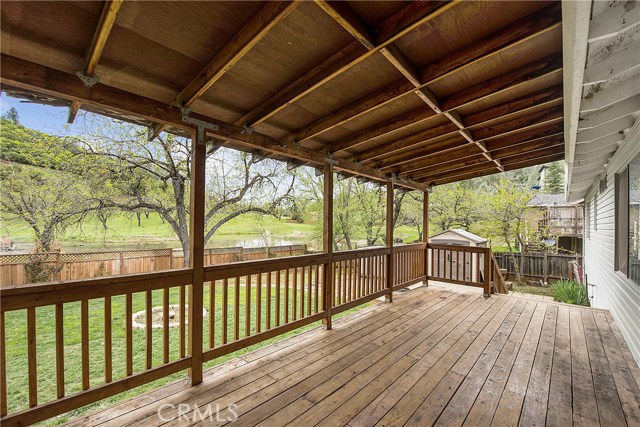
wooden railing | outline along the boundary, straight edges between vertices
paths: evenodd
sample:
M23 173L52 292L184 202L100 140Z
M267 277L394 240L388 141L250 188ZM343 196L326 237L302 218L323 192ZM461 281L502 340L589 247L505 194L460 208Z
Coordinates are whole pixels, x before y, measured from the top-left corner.
M6 287L1 289L0 324L0 407L2 425L28 425L125 391L190 367L192 359L187 354L186 314L188 310L186 292L190 292L192 276L190 268L162 272L96 279ZM152 325L154 305L160 307L164 315L162 325ZM11 391L17 398L8 403L7 388L8 380L14 385ZM24 395L15 385L26 382L26 403ZM142 326L134 323L135 312L144 320ZM176 327L172 330L170 311L174 313ZM7 326L14 339L7 341ZM26 336L16 336L17 331L24 331ZM11 342L10 353L7 352L7 342ZM76 342L79 346L65 347ZM19 368L26 365L25 372Z
M395 269L394 270L395 279L393 289L398 290L406 287L426 279L425 260L426 262L425 252L426 244L423 243L419 244L412 244L393 247Z
M349 309L425 279L425 244L386 248L373 248L342 252L267 259L204 267L204 287L197 289L191 286L194 270L184 269L124 276L6 287L0 288L0 420L3 426L34 423L97 401L230 353ZM190 301L196 306L202 301L202 315L192 311ZM392 261L396 274L390 276L389 266ZM325 277L333 278L332 286L326 286ZM193 345L202 342L202 348Z
M428 244L428 254L430 261L430 265L428 279L433 280L469 286L482 287L486 295L491 293L490 279L491 271L491 250L488 248L478 247L443 245Z
M201 368L203 363L322 319L330 322L331 316L382 296L391 298L393 292L428 279L481 287L489 295L491 276L500 273L489 248L431 245L414 244L407 245L249 261L203 267L204 287L191 286L195 270L185 269L125 276L5 287L0 288L0 408L2 425L19 425L35 423L186 369ZM192 307L199 307L203 313L196 313ZM15 386L25 381L25 389ZM13 385L8 395L7 384ZM326 279L334 281L327 287Z

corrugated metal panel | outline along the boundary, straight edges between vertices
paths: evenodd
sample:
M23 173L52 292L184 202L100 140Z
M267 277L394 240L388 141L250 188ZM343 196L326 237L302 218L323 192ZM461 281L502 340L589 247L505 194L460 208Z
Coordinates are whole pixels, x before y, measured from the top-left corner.
M597 215L597 231L594 227L594 220L591 221L589 238L585 239L584 263L589 282L597 286L590 289L594 296L592 304L596 307L609 309L613 316L636 360L640 365L640 286L614 270L615 238L615 202L614 198L615 174L624 169L636 155L640 154L640 132L637 125L606 169L607 189L600 194L599 187L599 181L595 180L586 197L592 211L594 206L593 199L597 197L598 210Z

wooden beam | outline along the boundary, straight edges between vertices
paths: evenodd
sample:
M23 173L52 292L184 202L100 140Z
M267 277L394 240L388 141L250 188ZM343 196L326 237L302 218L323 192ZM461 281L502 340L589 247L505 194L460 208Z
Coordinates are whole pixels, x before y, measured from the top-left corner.
M69 109L67 121L68 124L72 124L74 121L76 117L81 105L80 103L76 101L72 101L69 107Z
M558 53L549 57L527 64L517 69L490 79L485 82L451 95L440 102L443 112L452 110L463 105L491 96L497 93L515 88L532 82L536 79L561 70L561 57ZM330 130L344 123L390 103L406 95L416 91L415 86L404 79L400 79L374 92L355 101L350 104L287 136L287 140L300 142Z
M395 283L395 267L394 262L395 258L394 253L394 212L395 208L394 203L394 181L388 181L386 191L386 233L385 237L386 241L386 245L389 249L389 253L387 256L387 277L386 277L388 293L386 297L387 302L393 302L393 287Z
M529 63L510 71L494 77L476 85L453 94L442 100L443 110L450 110L499 92L531 82L534 79L562 70L562 56L561 52Z
M375 38L365 22L360 18L346 2L338 1L315 0L315 3L326 13L348 32L358 41L369 50L374 49L375 45Z
M398 53L399 49L388 48L382 53L412 82L413 89L405 84L405 92L397 93L398 87L401 81L397 81L376 92L381 99L379 104L371 103L371 98L364 97L344 108L333 113L340 120L328 121L322 119L290 135L290 139L300 141L330 130L343 123L410 93L414 92L436 111L440 112L440 105L428 90L427 85L447 73L461 68L479 60L498 53L505 49L512 47L551 29L556 27L560 18L556 11L557 5L552 5L535 15L540 21L533 20L534 24L529 23L524 26L524 31L519 30L515 24L507 27L508 31L503 35L498 31L478 42L473 49L462 49L447 57L435 64L431 71L427 71L428 67L421 72L415 71ZM517 23L523 24L525 20L533 18L530 16ZM430 79L423 78L426 72ZM388 92L388 96L383 96L384 92ZM444 111L451 109L442 107ZM516 74L514 78L520 77ZM348 116L353 113L353 117Z
M326 316L323 322L327 330L332 329L332 315L334 279L333 260L334 238L333 218L334 214L333 210L334 194L334 184L333 163L329 162L323 165L323 174L324 178L323 183L323 251L328 257L328 262L324 265L323 290L323 309L325 310Z
M358 162L370 162L374 159L381 156L385 156L395 152L413 147L426 141L430 141L436 138L441 139L446 136L450 139L457 134L458 127L452 123L446 123L440 125L434 126L397 139L370 149L350 158Z
M2 64L0 68L0 82L5 85L70 101L76 101L90 105L98 111L110 110L123 114L130 114L151 121L183 129L190 129L182 120L182 115L178 110L166 104L99 83L90 88L85 87L75 75L66 73L3 54L0 57ZM326 154L293 144L287 144L283 141L257 132L247 133L244 128L236 126L195 113L190 116L220 126L217 131L206 131L209 135L229 140L228 146L232 148L249 149L256 149L317 165L323 165L326 160ZM339 159L334 167L339 170L371 179L386 182L391 177L378 170L346 160ZM407 188L422 190L424 185L414 182L408 181L397 184Z
M318 88L328 81L348 70L374 53L416 28L424 24L457 4L461 0L451 1L431 1L413 2L386 20L376 28L377 44L375 48L371 50L364 48L360 42L353 42L335 54L328 60L317 65L311 70L283 89L270 99L264 102L246 115L240 120L240 124L246 122L252 127L268 119L280 111Z
M561 25L561 6L559 2L554 3L507 26L486 36L479 40L461 48L438 61L433 62L424 68L421 73L421 79L422 83L433 82L463 67L514 46L556 28Z
M86 52L84 64L82 72L86 77L93 77L95 70L112 29L115 23L117 15L123 3L123 0L106 0L103 6L99 20L90 45ZM67 123L72 124L76 117L81 104L77 101L70 104Z
M95 70L114 24L118 13L123 3L123 0L107 0L103 6L100 18L90 46L87 52L83 71L86 76L93 76Z
M460 133L468 142L475 143L488 138L494 138L522 132L533 126L540 126L547 123L561 120L563 115L562 105L546 111L532 113L485 128L477 130L470 134L467 129L458 129L455 123L443 125L413 134L368 150L349 158L379 168L383 168L415 160L416 152L406 152L406 148L430 147L436 138L440 139L445 135L452 136L456 133ZM375 162L374 159L381 156L385 157ZM440 129L439 133L433 131L433 129ZM402 153L396 154L399 150ZM527 109L521 111L527 112Z
M431 107L426 106L413 110L401 115L392 118L375 126L366 129L358 133L349 136L329 145L326 149L327 152L338 153L336 152L348 150L371 140L416 124L422 121L432 117L436 114Z
M430 189L423 192L423 227L422 242L426 244L423 261L424 263L424 277L425 275L424 284L426 286L428 286L429 266L429 252L428 248L429 234L429 197Z
M485 160L481 150L473 144L466 144L458 148L437 155L425 157L416 157L415 161L396 167L390 167L385 169L398 174L407 174L425 170L431 167L449 166L458 163L474 159ZM494 150L487 149L494 159L499 160L503 158L529 151L563 144L563 138L561 134L541 139L539 138L532 141L527 140L516 143ZM468 166L470 162L463 165ZM471 164L476 164L472 160Z
M427 170L422 170L417 173L407 175L414 179L420 179L428 182L459 173L470 173L478 171L482 171L488 168L495 168L495 162L483 160L482 156L476 158L464 160L452 164L435 167ZM546 147L542 149L528 151L524 153L510 156L501 160L503 165L507 165L517 161L522 161L535 160L542 157L564 153L564 149L562 144L555 145L550 148Z
M204 93L256 45L260 41L266 36L268 32L293 11L298 5L300 1L274 1L266 2L262 8L247 21L232 39L227 42L224 46L182 91L174 99L173 104L188 107L199 97Z
M496 170L492 165L485 170L462 174L454 175L440 179L430 181L429 184L434 186L439 185L466 180L469 179L500 173L502 171ZM564 158L564 153L559 154L555 154L544 157L541 157L537 159L511 163L507 164L503 163L504 172L551 162L565 159Z
M190 266L193 272L192 284L189 288L189 309L188 313L189 317L189 354L191 358L191 366L189 370L190 381L192 386L202 383L203 376L203 319L202 315L203 307L204 256L205 198L206 136L204 128L200 127L192 131L191 147L190 208L189 247Z
M461 119L466 126L473 126L487 121L514 115L533 107L539 107L543 105L551 105L562 101L562 84L546 89L511 100L484 111L467 116ZM430 106L421 107L350 136L330 144L325 151L336 153L354 148L373 139L402 129L434 116L436 114Z

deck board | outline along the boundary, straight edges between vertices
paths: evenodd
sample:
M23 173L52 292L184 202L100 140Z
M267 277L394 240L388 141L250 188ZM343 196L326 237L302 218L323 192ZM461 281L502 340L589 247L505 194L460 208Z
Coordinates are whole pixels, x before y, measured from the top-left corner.
M500 295L484 298L480 289L437 285L398 294L394 303L376 303L362 311L336 320L332 332L319 327L239 357L206 371L204 383L190 388L183 380L134 398L115 407L75 420L70 425L116 426L129 425L159 426L163 425L180 426L201 425L201 420L192 411L178 420L178 405L198 405L202 415L209 406L214 410L206 425L320 426L425 426L434 425L451 426L640 425L640 393L637 381L637 369L608 312L536 300ZM235 423L229 423L236 413L239 417ZM157 410L164 405L161 418ZM222 409L216 419L216 408Z

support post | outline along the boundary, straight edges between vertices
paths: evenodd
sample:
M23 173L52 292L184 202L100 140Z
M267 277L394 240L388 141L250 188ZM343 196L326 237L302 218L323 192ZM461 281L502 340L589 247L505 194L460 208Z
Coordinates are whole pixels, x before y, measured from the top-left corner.
M423 192L423 236L422 240L425 244L424 261L424 273L425 277L424 282L424 286L428 286L429 260L429 245L428 241L429 235L429 197L430 189Z
M323 166L324 184L323 217L323 252L328 255L327 265L324 270L324 294L323 303L326 316L323 322L327 330L332 330L332 314L333 298L334 280L333 257L333 244L334 240L333 221L333 193L334 185L333 162L328 162Z
M192 386L202 383L203 371L203 362L202 358L203 348L203 295L204 263L204 213L205 191L205 162L206 152L205 129L199 125L192 133L190 192L190 225L189 229L190 237L189 253L190 257L190 265L193 271L192 283L189 289L188 303L189 335L189 353L191 357L191 366L189 370L190 381Z
M392 180L387 183L386 217L386 246L390 249L387 262L387 278L386 276L388 293L385 297L387 302L393 302L393 290L395 274L394 240L394 184Z

